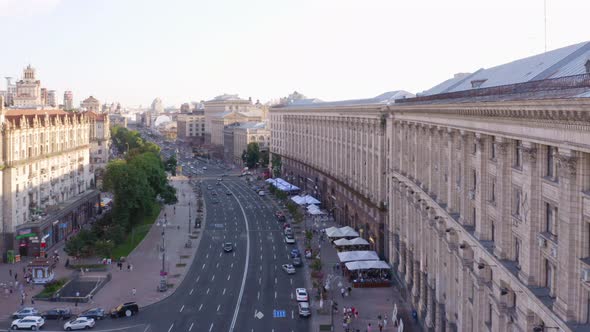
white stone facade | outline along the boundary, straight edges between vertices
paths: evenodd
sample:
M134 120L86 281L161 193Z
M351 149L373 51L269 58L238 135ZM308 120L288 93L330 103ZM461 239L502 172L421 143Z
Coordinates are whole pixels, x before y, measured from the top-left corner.
M90 167L92 172L102 169L104 170L109 160L109 155L111 143L110 128L110 120L108 114L98 114L94 112L83 112L88 117L90 132Z
M184 140L190 140L194 138L203 139L205 132L205 119L204 115L181 114L177 118L177 138Z
M270 130L265 127L263 123L243 123L245 124L233 128L233 143L233 161L238 162L242 160L242 154L247 148L248 144L253 143L258 143L260 151L264 150L268 150L270 141Z
M35 74L35 69L30 66L24 69L23 78L16 83L16 94L13 99L13 103L14 107L21 108L34 108L43 106L41 98L41 85L40 81L36 79Z

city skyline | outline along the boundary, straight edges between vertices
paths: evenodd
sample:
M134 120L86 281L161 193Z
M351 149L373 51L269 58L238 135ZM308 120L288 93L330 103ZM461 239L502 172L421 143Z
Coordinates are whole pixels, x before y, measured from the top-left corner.
M338 1L283 3L260 1L253 3L172 1L163 6L154 1L108 1L77 1L73 0L21 1L8 0L0 3L0 28L5 32L10 51L6 53L0 66L0 75L17 77L28 63L36 68L44 86L57 90L60 97L64 90L72 90L77 104L91 94L104 102L119 101L124 105L149 105L154 98L160 97L166 106L212 98L223 93L236 93L243 97L266 101L284 96L295 90L308 96L325 100L338 100L375 96L384 92L401 89L416 93L427 89L451 77L456 73L492 67L510 60L540 53L544 50L543 1L524 1L516 6L505 0L483 5L460 0L447 2L444 7L429 0L415 4L375 1L368 5ZM590 35L580 28L590 5L582 1L547 1L547 50L590 40Z

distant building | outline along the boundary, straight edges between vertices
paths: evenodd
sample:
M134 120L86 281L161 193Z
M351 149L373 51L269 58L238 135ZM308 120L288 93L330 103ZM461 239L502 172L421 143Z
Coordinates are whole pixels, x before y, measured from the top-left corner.
M251 101L239 98L238 95L224 94L203 103L205 119L205 138L206 142L212 142L212 122L214 117L222 113L237 111L247 111L252 105ZM222 136L223 125L219 130L218 136ZM222 142L222 137L217 140Z
M203 143L205 134L205 119L204 115L186 114L177 116L177 135L178 139L186 142Z
M110 123L113 126L119 126L125 128L127 128L128 122L128 118L118 113L114 113L108 115Z
M151 108L152 113L157 114L163 113L164 109L162 101L160 98L156 98L152 103Z
M65 91L64 94L64 101L63 106L64 104L64 110L68 111L73 110L73 95L72 91Z
M259 149L261 151L268 150L270 143L270 130L265 122L248 122L244 123L239 123L233 127L233 161L238 164L241 164L242 160L242 155L250 143L258 143Z
M183 113L187 113L191 111L191 105L188 103L183 103L180 108L180 112Z
M102 114L91 111L81 113L88 117L90 125L90 166L92 173L100 169L104 169L109 159L109 153L111 141L110 140L110 120L107 114Z
M12 78L13 77L5 77L6 81L6 90L2 91L0 91L0 96L3 96L4 98L5 105L9 107L13 106L14 98L16 95L16 86L15 84L11 82Z
M85 110L86 111L98 113L102 113L102 109L100 101L92 96L90 96L81 103L81 108Z
M23 74L23 78L16 83L16 94L13 99L13 105L18 108L37 108L43 106L42 100L41 89L41 85L40 81L36 79L35 74L35 69L29 65L24 69Z
M58 107L58 102L56 92L55 90L48 90L47 93L46 105L51 107L54 108Z

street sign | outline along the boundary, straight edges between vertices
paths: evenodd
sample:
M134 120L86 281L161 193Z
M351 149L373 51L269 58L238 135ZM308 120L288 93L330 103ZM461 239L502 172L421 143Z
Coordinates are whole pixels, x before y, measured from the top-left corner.
M285 318L286 316L286 311L284 310L273 310L273 317L276 318Z

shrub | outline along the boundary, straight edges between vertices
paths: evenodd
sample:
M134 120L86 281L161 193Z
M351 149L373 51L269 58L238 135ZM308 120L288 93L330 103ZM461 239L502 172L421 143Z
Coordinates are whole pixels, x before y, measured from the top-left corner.
M310 266L314 271L320 271L322 266L321 261L320 259L314 259Z

